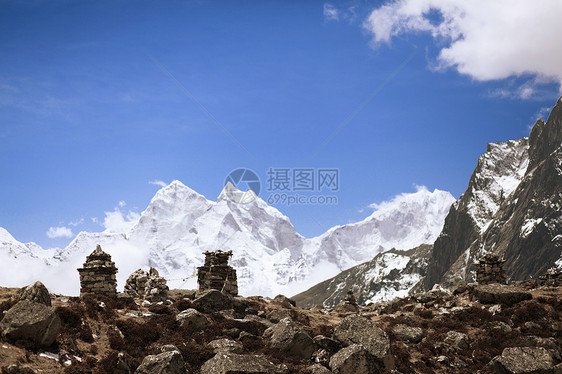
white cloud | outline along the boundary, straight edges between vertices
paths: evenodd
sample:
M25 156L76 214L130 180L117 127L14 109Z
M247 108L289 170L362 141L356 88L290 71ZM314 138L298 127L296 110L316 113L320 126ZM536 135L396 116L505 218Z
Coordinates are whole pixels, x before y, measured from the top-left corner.
M121 200L118 204L119 207L123 207L126 206L126 202L122 200L122 202Z
M149 184L156 185L162 187L166 187L167 185L166 183L160 180L153 180L148 182Z
M536 112L534 117L533 120L535 120L541 118L545 120L548 118L545 118L549 115L551 108L549 107L542 107Z
M504 79L513 76L536 76L529 83L516 89L516 94L521 98L530 98L535 92L535 86L548 82L562 83L562 49L558 47L557 41L562 32L562 23L560 19L562 12L562 0L544 0L539 3L527 0L394 0L372 11L364 25L373 35L374 45L389 43L394 36L407 33L422 32L430 33L442 47L437 58L438 68L454 68L460 73L481 81ZM437 12L440 16L431 18L427 15Z
M323 10L324 19L329 21L333 20L335 21L339 20L339 13L337 9L332 5L328 3L324 3Z
M129 231L138 221L140 217L140 214L135 212L130 211L125 215L117 208L112 212L105 212L105 216L103 224L106 232L115 233L125 233Z
M46 233L47 237L52 238L59 238L64 237L68 238L73 237L73 233L71 229L63 226L58 226L60 227L50 227L48 231Z

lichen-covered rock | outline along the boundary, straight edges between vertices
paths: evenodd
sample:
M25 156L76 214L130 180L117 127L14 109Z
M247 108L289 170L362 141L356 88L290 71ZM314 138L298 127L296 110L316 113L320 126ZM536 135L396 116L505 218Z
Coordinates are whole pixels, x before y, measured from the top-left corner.
M500 356L496 356L491 362L491 367L495 372L505 374L523 374L527 373L538 374L544 374L551 373L554 364L552 356L549 351L541 347L514 347L512 348L505 348Z
M3 338L11 341L24 340L31 341L39 346L47 347L54 343L58 335L61 325L61 321L54 308L38 303L27 300L22 300L9 309L0 323L0 333Z
M308 369L311 374L331 374L332 372L324 366L323 366L319 364L317 364L310 366Z
M292 319L290 314L289 311L285 310L274 309L268 313L266 318L273 323L277 323L281 320L285 318L290 318Z
M518 289L511 286L496 284L490 284L488 285L479 285L475 287L473 293L480 303L487 304L500 304L513 305L522 301L532 299L532 296L530 292Z
M208 346L212 347L215 353L221 353L219 352L228 353L242 353L243 348L242 344L230 339L224 338L222 339L217 339L210 342Z
M337 352L330 360L330 367L333 373L338 374L377 374L381 372L376 364L376 359L366 348L359 344L353 344Z
M151 267L148 272L141 269L139 269L132 273L127 280L124 288L124 292L135 298L140 298L154 302L163 301L167 299L169 290L166 279L162 277L160 277L158 272L155 268Z
M270 347L278 349L292 355L300 356L306 359L310 358L314 350L313 340L303 327L289 319L285 318L275 325L269 328L264 332L263 337L270 340L268 343Z
M233 307L233 297L227 294L214 289L210 289L202 292L198 294L193 303L196 309L205 313L217 312L218 311L232 309Z
M388 369L394 369L394 361L390 347L390 340L384 331L378 327L370 320L364 317L357 315L350 315L343 319L334 330L334 337L345 345L360 344L382 363Z
M396 339L406 341L410 341L414 343L417 343L421 341L423 337L423 330L418 327L412 327L405 324L396 324L392 329L392 334Z
M51 306L51 301L49 292L42 282L38 281L33 284L22 288L13 296L13 299L19 301L23 300L27 300L43 304L47 306Z
M172 350L155 355L151 355L144 358L141 364L134 373L136 374L186 374L187 372L183 358L181 354L178 350Z
M213 358L204 363L200 371L201 374L230 374L234 373L239 374L286 374L288 371L286 367L273 364L268 358L262 355L244 355L232 353L221 353L216 354Z
M192 331L200 331L211 324L211 322L208 317L194 309L188 309L181 312L176 315L176 319L181 327L189 328L194 330Z
M454 350L458 352L468 350L470 346L470 342L469 338L467 334L455 331L449 331L446 335L444 342L454 349Z

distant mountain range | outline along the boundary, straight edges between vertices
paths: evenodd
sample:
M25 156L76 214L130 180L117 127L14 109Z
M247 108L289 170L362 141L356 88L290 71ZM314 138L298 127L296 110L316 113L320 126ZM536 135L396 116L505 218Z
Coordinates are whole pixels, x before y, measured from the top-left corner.
M294 297L302 305L312 305L322 303L328 307L333 307L343 300L348 289L354 290L360 303L383 301L404 295L408 292L430 290L436 283L443 287L450 287L460 280L475 281L475 262L486 253L494 253L506 259L505 268L509 280L521 280L538 277L552 266L562 267L562 100L560 98L552 110L546 122L540 119L535 123L528 138L488 144L486 152L479 158L474 172L470 178L467 189L451 207L447 215L443 229L432 245L419 247L406 251L393 250L377 255L370 261L351 268Z
M372 214L361 222L333 227L322 235L308 239L297 233L288 218L259 198L245 204L236 203L228 197L237 192L231 184L227 184L216 201L210 201L177 180L158 191L136 224L127 232L80 232L65 249L45 250L33 243L24 244L17 241L5 229L0 229L0 263L6 264L7 270L0 272L0 286L22 286L39 279L52 291L72 295L80 293L77 269L98 243L112 256L118 268L118 287L122 288L127 277L136 269L154 267L169 280L170 287L197 288L196 279L193 275L204 260L203 251L220 249L233 251L232 265L237 269L240 294L273 296L279 293L294 294L392 248L407 249L425 243L432 243L440 232L446 215L455 199L450 193L437 190L432 192L420 187L416 192L399 195L391 201L380 204Z

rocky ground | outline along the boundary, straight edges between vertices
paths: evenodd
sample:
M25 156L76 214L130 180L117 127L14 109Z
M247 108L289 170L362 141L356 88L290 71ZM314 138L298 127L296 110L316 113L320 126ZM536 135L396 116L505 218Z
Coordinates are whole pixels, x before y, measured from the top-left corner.
M452 295L436 290L390 302L360 307L349 303L338 306L335 310L303 309L293 305L292 300L281 296L271 299L259 297L233 298L214 290L197 294L193 291L171 291L166 301L156 303L125 297L74 298L55 295L45 300L46 289L37 284L25 290L0 288L0 366L2 373L294 373L512 373L562 373L562 292L559 288L535 287L530 282L510 286L459 284Z

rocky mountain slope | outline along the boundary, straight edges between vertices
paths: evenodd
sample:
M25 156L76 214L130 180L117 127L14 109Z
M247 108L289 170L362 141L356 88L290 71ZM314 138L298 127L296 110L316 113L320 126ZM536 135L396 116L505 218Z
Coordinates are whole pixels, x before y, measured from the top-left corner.
M123 296L70 298L62 296L54 297L39 283L23 291L0 288L0 372L5 373L48 373L175 374L198 373L204 374L249 373L357 374L396 373L557 373L562 371L562 292L560 287L533 287L531 282L509 286L469 284L451 294L439 290L357 308L355 313L301 308L282 295L273 299L258 297L233 297L216 290L194 292L175 290L169 292L163 302L155 303ZM35 328L24 328L32 320ZM27 308L37 312L33 315L26 313Z
M42 281L53 291L73 295L78 295L78 275L75 269L81 266L86 257L99 243L106 252L111 254L119 269L118 284L121 290L127 277L138 268L154 267L177 288L197 288L195 273L203 260L202 252L208 250L233 250L232 264L237 270L240 292L245 295L257 295L272 296L279 293L294 294L357 264L367 261L380 252L393 248L404 249L434 241L441 229L445 215L454 199L449 193L437 190L432 192L420 187L417 192L399 195L392 201L380 204L372 214L361 222L335 227L318 237L307 239L297 233L288 218L259 198L245 204L239 204L228 198L234 187L228 183L216 201L210 201L177 180L158 191L136 224L129 231L92 233L82 232L64 249L43 251L39 246L22 244L13 239L0 242L0 258L13 265L10 274L0 273L0 285L19 286L29 283L39 274Z
M562 253L562 245L560 233L562 226L561 200L562 184L561 170L562 144L562 98L557 101L546 122L539 118L532 129L529 138L489 145L487 152L480 158L467 190L453 206L445 221L444 229L435 242L428 269L428 275L423 282L424 289L430 289L436 282L449 287L459 280L473 280L475 275L473 265L477 259L487 253L494 253L506 259L506 275L513 280L520 280L541 275L560 260Z

